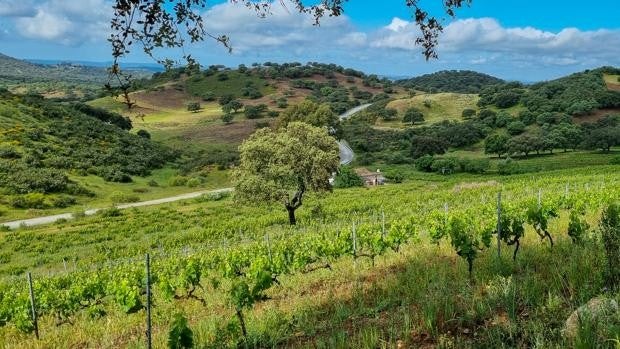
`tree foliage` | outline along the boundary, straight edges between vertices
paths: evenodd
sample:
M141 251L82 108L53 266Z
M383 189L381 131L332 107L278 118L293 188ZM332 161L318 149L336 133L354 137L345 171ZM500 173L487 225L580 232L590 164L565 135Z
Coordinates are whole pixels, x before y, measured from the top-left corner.
M242 202L254 203L277 202L283 204L289 213L289 223L295 224L295 210L301 206L306 192L323 192L331 190L329 179L339 166L339 155L337 143L324 129L317 128L305 123L293 122L276 131L266 128L258 130L240 146L241 157L239 166L234 170L232 176L235 187L235 198Z

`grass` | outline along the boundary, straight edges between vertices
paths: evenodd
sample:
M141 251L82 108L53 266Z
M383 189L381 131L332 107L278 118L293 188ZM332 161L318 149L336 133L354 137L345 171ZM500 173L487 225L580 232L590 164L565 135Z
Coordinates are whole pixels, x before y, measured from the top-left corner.
M575 308L602 292L603 252L593 228L590 239L582 246L571 245L566 233L568 221L566 211L558 217L550 222L551 231L557 243L553 249L541 243L529 225L518 261L511 262L509 248L504 247L499 262L493 248L482 252L475 265L473 282L468 279L466 266L447 243L430 244L426 229L419 230L420 241L409 244L399 253L391 252L377 259L375 266L363 258L354 263L350 256L333 261L332 269L281 277L281 286L273 287L267 294L269 298L247 312L250 347L317 348L480 348L506 348L529 347L564 348L572 346L562 333L563 322ZM6 277L7 268L19 267L34 271L35 281L47 273L63 273L62 258L77 258L78 269L101 263L113 264L133 257L138 264L144 251L153 251L155 260L188 248L205 248L224 243L231 248L248 239L262 239L265 234L294 234L350 226L351 212L370 221L378 209L385 209L387 220L404 217L414 217L449 200L451 209L470 207L473 199L492 198L500 186L507 201L524 195L534 197L532 188L543 187L546 196L563 189L565 181L570 181L578 196L585 195L587 190L617 192L618 175L617 166L540 173L535 179L525 175L507 177L485 176L497 182L492 186L461 186L480 182L481 176L441 176L378 188L337 190L323 199L309 198L300 211L299 227L288 229L284 210L279 205L250 207L234 205L230 199L209 202L194 200L162 206L125 211L121 217L93 217L45 227L20 230L0 237L0 255L4 261L0 274ZM73 319L73 325L55 326L52 318L42 318L42 340L20 333L11 327L0 327L0 346L15 348L69 347L138 348L144 345L144 311L127 316L110 305L104 319L82 311ZM153 318L155 347L165 347L172 314L186 313L198 347L211 348L237 347L238 329L233 310L222 289L212 289L205 280L204 289L196 292L206 300L206 306L193 299L165 301L155 286ZM602 337L594 336L594 347L604 347L604 340L618 338L616 323L603 324ZM594 227L600 218L597 210L590 210L586 220ZM320 224L313 214L319 206L326 216ZM608 187L598 186L603 177ZM620 295L609 293L618 300Z
M116 183L106 182L100 177L91 175L87 176L70 176L70 179L78 183L87 189L95 193L95 198L79 197L77 204L68 208L40 209L15 209L0 205L0 209L3 213L0 217L0 221L9 221L70 212L82 212L88 209L109 207L117 203L118 197L133 197L141 201L145 201L173 196L202 190L223 188L230 186L228 171L212 169L207 175L204 183L196 187L178 186L170 186L169 181L178 174L178 170L170 167L152 171L151 175L147 177L133 177L133 183ZM149 185L150 180L157 182L158 186L154 187Z
M464 109L469 109L478 110L477 104L479 97L474 94L441 93L435 94L427 94L419 95L409 98L395 100L389 103L387 107L396 109L401 117L397 120L388 122L381 120L377 123L380 126L405 126L402 122L402 116L407 108L414 107L420 110L424 115L426 124L430 124L445 120L462 120L461 114ZM423 103L427 100L431 102L430 108L426 107Z
M190 77L186 83L187 92L192 95L197 96L202 96L206 93L211 92L217 96L232 95L239 99L241 96L241 90L250 84L259 90L263 95L267 95L276 91L269 85L267 81L255 75L248 76L237 71L227 71L208 76L202 76L198 75L194 77ZM226 74L229 78L221 81L218 77L222 74Z

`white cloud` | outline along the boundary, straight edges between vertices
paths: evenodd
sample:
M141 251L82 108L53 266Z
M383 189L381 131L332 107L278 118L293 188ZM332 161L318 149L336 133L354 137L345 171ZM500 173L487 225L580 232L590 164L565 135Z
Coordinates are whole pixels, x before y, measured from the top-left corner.
M34 8L34 4L32 0L2 0L0 3L0 17L29 17L33 16L37 13Z
M110 4L103 0L87 0L73 1L49 0L33 7L34 15L20 17L15 20L16 31L25 37L55 42L65 45L75 45L90 41L105 41L109 32L109 21L112 14Z
M243 6L227 3L217 5L208 10L205 14L205 30L214 35L227 35L230 39L235 53L242 53L253 50L280 48L287 48L293 51L292 47L306 51L314 47L328 47L334 43L363 45L365 41L365 33L353 33L353 28L346 16L336 17L327 17L322 19L320 26L313 25L314 21L311 16L298 13L292 3L275 1L272 6L270 13L264 18L259 17L256 13Z

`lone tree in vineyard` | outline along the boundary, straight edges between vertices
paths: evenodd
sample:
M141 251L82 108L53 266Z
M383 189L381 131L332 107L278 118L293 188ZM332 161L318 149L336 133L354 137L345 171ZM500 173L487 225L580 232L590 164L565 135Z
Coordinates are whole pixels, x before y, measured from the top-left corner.
M296 225L295 211L303 204L303 197L306 192L323 192L332 190L329 179L339 166L339 153L337 144L324 128L318 128L301 122L292 122L287 127L276 131L266 128L258 130L240 146L240 164L232 175L235 188L235 199L242 202L250 203L279 202L283 204L288 212L290 225Z

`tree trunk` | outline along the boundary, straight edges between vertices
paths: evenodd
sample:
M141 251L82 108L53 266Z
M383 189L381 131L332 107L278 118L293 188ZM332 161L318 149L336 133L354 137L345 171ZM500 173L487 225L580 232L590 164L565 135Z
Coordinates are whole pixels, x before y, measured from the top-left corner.
M286 208L288 212L289 220L290 225L296 225L296 221L295 212L296 208L291 206L287 206Z

